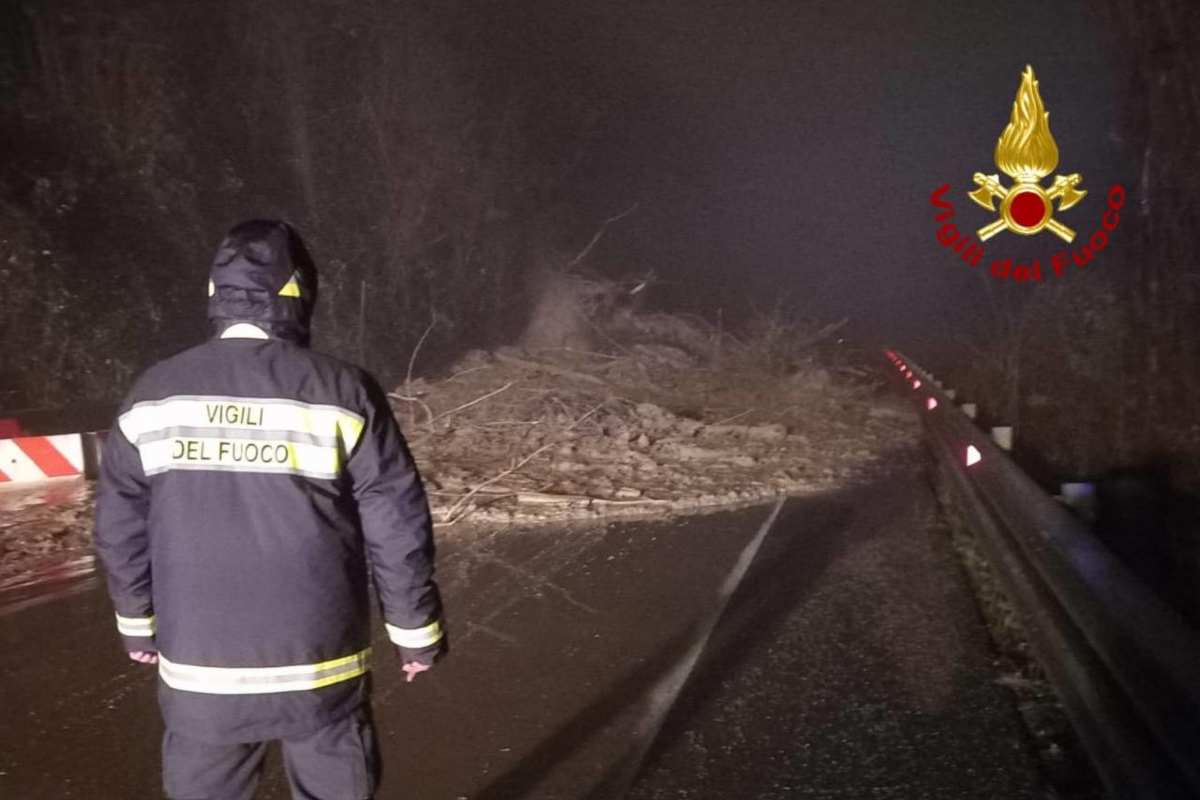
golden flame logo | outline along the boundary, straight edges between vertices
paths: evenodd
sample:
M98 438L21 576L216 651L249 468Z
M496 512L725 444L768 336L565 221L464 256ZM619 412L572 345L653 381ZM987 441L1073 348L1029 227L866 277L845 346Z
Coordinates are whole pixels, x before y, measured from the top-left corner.
M1010 121L999 138L995 151L995 161L997 168L1017 182L1008 189L1000 183L998 175L974 174L973 179L979 188L968 193L972 200L991 211L997 211L994 201L1000 199L1000 218L976 232L982 242L1004 230L1031 236L1047 228L1068 243L1074 239L1075 232L1053 218L1053 200L1059 200L1058 211L1065 211L1079 202L1088 192L1077 188L1083 178L1080 174L1058 175L1049 190L1041 188L1039 181L1057 168L1059 157L1058 148L1049 128L1049 112L1045 110L1032 67L1027 64L1013 105Z
M1050 130L1049 113L1045 110L1031 66L1026 66L1014 103L1010 121L998 140L995 152L995 161L998 168L1016 181L1036 183L1054 170L1058 163L1058 149Z

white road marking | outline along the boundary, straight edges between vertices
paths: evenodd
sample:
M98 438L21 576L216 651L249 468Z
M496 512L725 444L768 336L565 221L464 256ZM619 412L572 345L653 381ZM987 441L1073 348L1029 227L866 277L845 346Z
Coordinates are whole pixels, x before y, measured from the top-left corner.
M745 547L718 591L716 605L697 630L696 635L688 649L675 664L650 691L645 711L633 733L634 742L618 778L611 785L616 789L611 796L623 797L631 786L639 771L670 710L674 705L707 645L731 598L745 576L787 498L779 499L754 537Z

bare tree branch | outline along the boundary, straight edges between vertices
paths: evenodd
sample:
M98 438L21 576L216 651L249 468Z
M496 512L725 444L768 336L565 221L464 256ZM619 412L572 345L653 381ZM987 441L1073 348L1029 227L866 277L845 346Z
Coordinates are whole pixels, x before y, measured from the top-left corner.
M430 420L430 424L437 420L441 419L452 414L470 407L490 398L510 388L516 381L510 381L500 388L487 393L471 401L439 414Z
M435 325L437 318L435 312L431 317L430 322L419 339L410 356L406 376L405 385L405 389L407 393L411 394L410 387L412 379L412 373L416 358L425 340Z
M616 215L605 220L596 232L589 243L572 259L564 266L564 270L569 269L583 260L597 244L603 236L609 226L634 212L640 206L640 200L624 211Z

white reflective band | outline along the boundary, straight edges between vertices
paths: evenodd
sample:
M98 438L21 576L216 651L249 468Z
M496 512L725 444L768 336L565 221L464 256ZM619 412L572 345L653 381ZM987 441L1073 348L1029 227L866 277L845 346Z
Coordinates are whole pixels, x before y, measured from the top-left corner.
M338 476L341 460L337 445L327 446L276 440L261 441L248 439L187 437L179 436L143 443L139 448L144 473L148 476L175 469L190 470L212 470L298 474L316 478L333 479Z
M363 427L363 416L335 405L311 404L280 398L244 398L224 396L210 396L178 395L155 401L139 402L119 418L119 425L128 440L136 445L142 436L156 430L175 426L236 428L287 431L341 437L348 452L353 448Z
M118 420L125 437L138 447L144 470L147 475L174 469L206 469L299 474L319 478L337 478L344 458L356 446L365 424L362 416L337 406L305 403L277 398L241 398L218 396L174 396L158 401L138 402Z
M250 323L240 322L232 325L223 332L220 338L224 339L239 338L245 338L266 340L270 338L269 334L258 326Z
M421 628L411 629L402 628L386 623L385 627L390 640L397 646L413 649L420 649L431 645L442 639L443 633L440 621L436 621Z
M261 694L312 690L359 677L370 669L371 648L367 648L352 655L314 664L273 667L217 667L176 664L159 654L159 673L164 683L177 690L212 694Z
M146 617L123 617L117 613L116 618L118 631L123 635L133 637L154 637L156 627L154 616Z

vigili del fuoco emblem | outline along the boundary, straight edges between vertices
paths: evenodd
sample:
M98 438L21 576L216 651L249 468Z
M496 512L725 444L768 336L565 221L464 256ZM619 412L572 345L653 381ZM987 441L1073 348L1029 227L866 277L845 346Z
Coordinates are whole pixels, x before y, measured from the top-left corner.
M1075 237L1075 232L1054 218L1054 201L1058 200L1058 211L1065 211L1078 203L1088 193L1078 187L1082 180L1081 174L1056 175L1050 189L1044 189L1039 182L1058 167L1059 151L1049 128L1049 114L1044 107L1032 67L1027 65L1014 101L1010 121L999 138L995 151L996 167L1016 182L1009 189L1002 185L997 174L985 175L977 171L972 178L979 188L967 193L971 199L990 211L996 211L995 201L1000 200L1000 218L976 231L980 240L985 241L1004 230L1029 236L1047 229L1069 244Z

